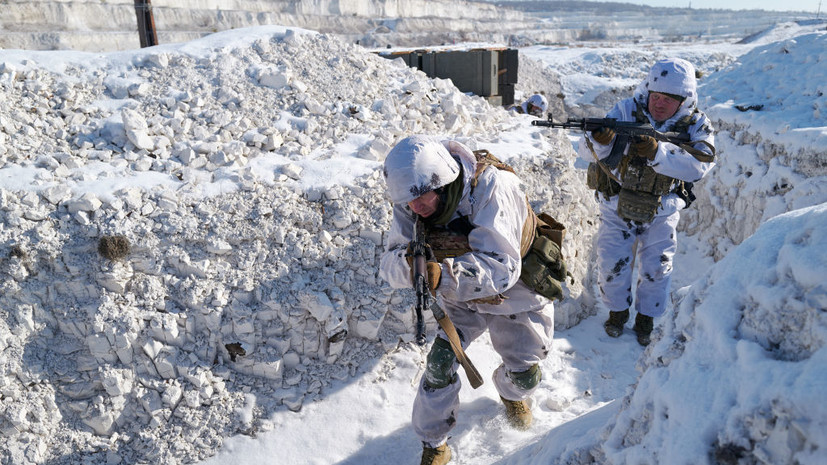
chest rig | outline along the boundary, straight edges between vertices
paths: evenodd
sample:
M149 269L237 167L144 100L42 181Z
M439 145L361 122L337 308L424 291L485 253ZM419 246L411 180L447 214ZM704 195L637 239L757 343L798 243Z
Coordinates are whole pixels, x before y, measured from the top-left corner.
M610 153L603 163L610 170L617 168L621 177L615 178L595 162L590 163L587 172L587 187L596 191L595 195L601 194L607 199L618 195L618 213L624 220L647 223L653 220L661 203L662 196L674 192L683 198L688 205L694 197L691 193L691 184L656 172L645 159L628 152L624 153L631 137L623 134L617 134ZM696 110L693 114L685 116L675 123L673 130L680 134L688 134L688 130L694 121ZM633 113L637 122L649 123L641 105L638 101L637 108Z

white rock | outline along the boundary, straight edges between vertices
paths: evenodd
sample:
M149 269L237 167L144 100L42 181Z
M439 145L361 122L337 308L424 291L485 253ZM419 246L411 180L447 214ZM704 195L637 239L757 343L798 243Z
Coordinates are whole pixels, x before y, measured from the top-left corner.
M354 335L371 340L378 340L378 332L385 315L384 312L375 311L365 311L363 307L363 313L356 320L356 324L354 328Z
M49 202L54 205L56 205L67 198L71 195L71 190L68 186L60 184L45 189L41 191L41 195Z
M234 248L226 241L220 238L215 238L208 243L206 248L208 252L213 253L219 255L224 255L230 253Z
M174 408L176 406L183 396L183 392L180 386L176 380L167 385L161 397L161 399L164 405L170 408Z
M282 173L292 179L297 180L301 179L302 168L294 163L289 163L281 167Z
M300 356L296 353L291 351L284 354L282 359L285 367L289 369L292 369L296 367L300 364Z
M113 363L118 359L112 348L108 340L104 335L98 334L91 334L86 337L86 342L90 352L96 359L108 362Z
M334 309L332 302L324 292L303 292L297 297L301 306L305 309L318 321L323 322L333 313Z
M85 418L83 418L83 422L92 428L98 436L110 436L114 432L115 422L115 414L112 412L103 412L103 413Z
M571 400L559 395L551 395L546 399L545 404L551 411L561 412L565 411L571 404Z
M169 58L170 60L169 54L165 53L154 53L144 57L145 62L153 65L159 68L166 68L169 64Z
M291 85L293 89L300 93L303 93L307 91L308 87L306 84L300 81L292 81Z
M267 136L266 140L262 148L264 150L268 151L272 151L282 146L284 142L282 135L278 133L274 133Z
M104 388L110 396L119 396L124 395L132 391L132 373L126 370L111 370L111 369L104 372L101 376L101 381Z
M97 210L102 206L102 202L97 197L94 193L89 192L76 199L67 202L67 208L70 213L76 213L82 211L89 212L93 212Z
M259 77L259 84L266 87L274 89L280 89L286 86L290 81L290 77L286 74L274 69L264 70Z
M155 365L159 375L163 378L168 379L173 379L177 377L177 372L175 364L175 354L168 349L164 349L155 360Z
M141 389L138 399L146 412L152 415L158 414L163 407L159 392L150 388L148 389Z

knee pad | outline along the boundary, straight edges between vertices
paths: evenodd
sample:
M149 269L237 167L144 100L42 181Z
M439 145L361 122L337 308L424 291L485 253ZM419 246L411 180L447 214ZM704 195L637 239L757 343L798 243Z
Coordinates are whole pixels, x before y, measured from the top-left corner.
M515 372L509 371L507 374L510 380L519 388L526 391L530 390L537 386L542 379L542 373L538 364L534 364L527 370L520 372Z
M437 336L427 358L427 365L425 373L425 385L430 388L434 389L438 389L446 387L454 382L457 377L453 370L453 366L456 358L449 342Z

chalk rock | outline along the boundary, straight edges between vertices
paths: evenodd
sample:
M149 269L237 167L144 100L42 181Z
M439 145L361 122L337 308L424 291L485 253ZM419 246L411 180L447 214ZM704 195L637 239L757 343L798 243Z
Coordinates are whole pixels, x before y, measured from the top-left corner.
M73 214L79 212L93 212L97 210L102 206L102 202L97 197L94 193L89 192L80 197L80 198L68 201L66 205L69 212Z
M302 168L297 165L292 163L288 163L282 167L282 173L292 179L297 180L301 179Z
M267 69L261 71L259 78L259 84L266 87L274 89L280 89L288 85L290 81L290 77L288 74L275 69Z
M101 376L101 382L107 393L111 396L119 396L124 395L132 391L133 383L133 376L130 371L123 369L106 369Z
M128 139L136 148L151 151L154 147L154 142L148 133L148 126L144 117L136 111L125 107L121 112L125 132Z

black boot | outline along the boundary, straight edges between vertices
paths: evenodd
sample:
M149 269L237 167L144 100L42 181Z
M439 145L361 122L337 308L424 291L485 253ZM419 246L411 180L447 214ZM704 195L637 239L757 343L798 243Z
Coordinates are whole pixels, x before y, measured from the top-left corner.
M629 309L617 312L611 311L609 313L609 319L604 324L604 331L610 336L616 338L622 334L625 323L629 320Z
M636 316L635 324L633 328L637 335L637 339L640 345L646 346L650 343L651 337L651 333L653 329L653 318L649 316L638 313Z

